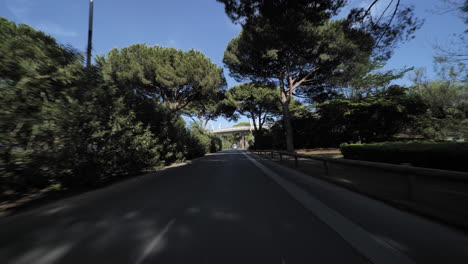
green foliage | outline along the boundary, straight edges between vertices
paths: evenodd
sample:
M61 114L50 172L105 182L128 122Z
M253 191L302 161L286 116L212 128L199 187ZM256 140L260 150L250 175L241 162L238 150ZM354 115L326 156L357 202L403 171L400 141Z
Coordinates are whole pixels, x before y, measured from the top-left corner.
M232 148L232 145L237 143L236 139L234 134L222 134L218 136L221 138L222 144L222 149L228 149Z
M338 14L345 15L342 11L347 10L348 14L347 20L351 27L367 32L371 35L374 41L373 45L378 52L380 57L389 57L397 42L407 40L412 38L415 31L422 25L422 21L414 17L413 7L404 7L399 1L391 8L392 1L384 10L377 10L375 5L379 0L373 1L367 6L362 6L358 8L349 9L343 8L350 2L341 0L317 0L312 2L308 0L288 1L273 0L269 1L257 0L216 0L224 4L226 13L233 22L241 24L245 27L250 23L269 24L281 26L286 29L278 32L289 38L302 33L297 27L299 25L305 27L319 25L324 21L331 19ZM465 10L462 5L459 9L463 12ZM282 41L286 38L281 37Z
M87 185L96 185L112 176L133 174L137 173L143 169L154 168L164 165L166 157L163 155L164 143L150 131L149 127L145 126L142 122L137 120L134 112L128 109L122 98L116 97L115 90L110 87L100 86L100 91L96 91L86 103L79 105L77 101L70 112L63 116L65 111L61 111L62 127L68 129L61 133L59 140L64 144L64 148L55 153L60 161L60 165L49 164L60 169L57 173L61 182L68 186Z
M250 123L248 122L242 122L238 123L232 126L235 127L250 126Z
M48 159L48 154L57 142L54 135L61 127L54 118L57 114L57 107L69 103L69 95L76 92L77 86L81 84L84 74L80 56L70 48L61 46L52 38L25 25L18 25L0 17L0 105L3 105L0 109L0 175L3 186L14 184L19 188L26 188L30 183L40 186L48 185L48 177L51 173L47 162L42 162Z
M398 86L391 86L386 90L382 91L376 95L363 98L355 101L349 100L338 99L330 101L318 106L317 112L320 117L322 125L328 128L332 133L347 134L352 141L371 142L389 140L396 134L411 126L416 119L425 114L427 110L427 106L419 96L411 95L406 94L406 90Z
M434 80L428 80L424 75L423 69L416 69L412 77L414 85L410 87L410 92L421 97L429 106L429 111L425 119L418 120L420 127L419 132L424 135L432 135L433 138L444 138L449 136L456 138L468 138L468 110L467 106L468 98L468 85L466 82L466 73L463 68L459 68L449 64L437 62L438 79Z
M267 86L262 86L255 83L245 83L230 88L226 93L227 101L237 109L237 113L246 116L252 120L255 131L260 131L265 122L273 120L273 116L278 115L280 111L279 92L278 90Z
M172 48L168 48L157 46L153 46L149 47L144 44L135 44L120 50L116 49L111 50L105 58L101 58L102 67L105 80L116 85L128 96L132 97L136 96L153 98L155 100L164 102L168 108L175 112L181 110L191 103L198 100L202 100L204 105L209 104L212 97L218 96L218 93L222 92L225 85L225 81L222 69L210 61L203 53L193 50L186 52ZM196 105L192 105L192 108L200 108ZM204 109L196 109L201 113Z
M398 164L405 163L409 163L416 166L441 169L451 170L468 171L468 166L466 162L468 159L468 143L444 142L422 142L412 141L410 142L387 142L368 144L343 144L339 147L345 158L370 161L390 163Z
M345 78L349 80L343 84L342 93L336 96L345 95L346 98L355 99L374 95L389 86L393 80L400 79L409 71L413 70L413 68L406 68L399 70L380 71L386 64L376 61L368 61L361 64L355 64L354 70L349 72L352 76Z
M136 174L147 169L152 169L186 159L202 156L207 152L219 150L222 141L210 135L207 143L195 132L188 129L183 119L173 111L181 107L176 100L191 102L199 97L205 91L215 91L223 86L222 70L214 65L201 53L194 51L185 52L157 47L133 46L119 51L113 50L107 58L97 57L98 65L87 69L83 68L81 56L71 48L61 46L52 38L25 25L17 25L1 17L0 22L0 109L0 190L9 189L24 191L33 188L41 188L51 184L71 187L96 185L119 176ZM150 70L162 71L164 75L153 76ZM151 81L154 76L159 86L152 86ZM153 51L157 53L156 60L150 56Z
M272 127L270 130L266 130L258 131L258 132L254 134L254 140L253 142L249 142L249 148L252 149L283 149L285 148L284 139L284 130L279 126L277 125ZM277 129L278 127L281 132L278 133L274 133L278 131L271 131L272 128L273 129ZM273 135L277 136L277 138L276 139ZM282 131L282 134L278 134L281 133Z
M208 122L216 119L221 116L231 119L238 119L234 115L235 107L226 103L225 91L222 89L215 92L206 93L202 98L195 100L188 104L186 108L182 111L185 115L190 117L193 121L197 123L201 129L205 129Z
M232 76L238 81L247 80L270 84L280 89L282 111L288 151L294 151L293 130L289 106L294 96L304 94L312 98L323 97L324 92L336 85L346 83L357 66L369 61L371 57L380 62L389 58L396 42L403 39L403 35L411 35L418 27L418 23L412 20L412 9L408 8L400 12L395 22L379 24L372 19L367 19L367 13L362 9L352 9L347 19L331 20L347 2L330 0L314 1L283 1L217 0L225 4L226 13L233 21L241 24L243 29L239 35L230 41L226 49L223 61L229 69Z
M468 96L465 91L468 89L468 84L451 84L450 82L442 80L435 80L427 83L422 86L415 87L414 93L419 94L425 101L429 103L431 112L434 117L440 118L444 118L448 116L452 116L455 118L461 118L465 116L464 104L468 100Z
M192 132L193 136L197 139L199 143L199 147L202 149L203 153L214 153L219 151L223 149L223 141L220 137L213 134L211 134L207 131L199 128L198 126L194 126L192 130Z
M266 83L272 83L281 88L286 87L294 90L298 89L296 93L305 93L310 94L323 92L324 84L335 84L339 78L346 75L347 71L352 70L356 61L366 60L372 51L372 40L364 34L347 29L345 21L322 21L318 24L312 24L305 19L290 25L277 24L271 25L267 24L253 25L247 28L244 24L244 30L228 44L223 61L229 68L232 76L239 80L248 79ZM303 14L298 10L294 10L301 18ZM287 33L289 29L298 34ZM312 49L310 43L315 43Z
M375 142L389 140L393 140L397 134L415 130L420 128L419 121L425 119L428 106L419 96L408 94L403 87L392 86L385 90L382 90L372 96L352 99L335 99L316 106L315 112L305 112L292 118L295 146L299 148L335 147L344 142ZM280 124L276 123L269 131L265 133L262 148L266 149L271 148L284 149L286 143L283 138L284 130Z

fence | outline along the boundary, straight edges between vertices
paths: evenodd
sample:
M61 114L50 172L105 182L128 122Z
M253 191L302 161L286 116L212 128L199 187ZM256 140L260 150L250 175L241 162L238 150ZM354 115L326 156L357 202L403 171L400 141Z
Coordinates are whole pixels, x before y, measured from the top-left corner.
M432 217L455 226L468 230L468 173L415 167L406 165L399 165L364 161L321 157L271 150L255 150L254 153L278 162L284 165L294 168L312 176L320 178L393 204Z

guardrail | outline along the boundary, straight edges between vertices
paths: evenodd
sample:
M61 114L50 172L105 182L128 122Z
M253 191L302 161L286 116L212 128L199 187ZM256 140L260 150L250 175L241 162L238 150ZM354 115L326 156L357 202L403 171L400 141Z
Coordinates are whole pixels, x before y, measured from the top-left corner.
M251 152L264 153L271 153L271 157L273 160L274 153L278 153L281 161L283 156L290 156L294 157L294 166L295 168L299 166L298 162L298 158L322 161L325 169L325 175L329 175L328 166L329 163L334 163L354 166L358 166L374 168L405 174L410 174L433 177L437 177L447 179L447 178L468 183L468 173L455 171L451 171L427 168L418 167L403 165L392 164L357 160L345 159L330 158L307 155L282 151L272 150L254 150Z
M261 155L281 163L285 163L294 168L306 173L365 194L377 199L392 203L404 208L408 208L412 211L435 218L468 231L468 177L468 173L435 169L357 160L321 157L274 150L252 150L253 153Z

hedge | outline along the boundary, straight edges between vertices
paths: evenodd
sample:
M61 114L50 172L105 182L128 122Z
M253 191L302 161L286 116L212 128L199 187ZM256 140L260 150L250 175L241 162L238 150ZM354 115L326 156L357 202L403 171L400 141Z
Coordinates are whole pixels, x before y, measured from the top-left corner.
M433 142L412 141L408 142L388 142L365 144L342 144L340 148L344 158L349 159L370 161L397 164L407 163L415 166L422 167L449 170L468 172L468 142Z

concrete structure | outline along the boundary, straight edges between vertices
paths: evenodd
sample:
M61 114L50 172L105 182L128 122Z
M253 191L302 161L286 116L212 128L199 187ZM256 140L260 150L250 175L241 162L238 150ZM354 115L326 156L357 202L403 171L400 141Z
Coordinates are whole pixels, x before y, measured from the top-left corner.
M250 126L239 126L241 127L236 127L217 129L211 130L212 133L217 134L223 134L238 133L242 133L249 132L253 131L253 128Z
M249 126L243 126L227 128L213 129L212 128L211 133L222 135L223 134L240 134L241 138L237 144L239 148L248 148L249 146L247 138L247 136L251 134L254 130L253 124ZM269 129L271 125L265 125L261 128L264 129Z
M212 133L217 134L222 134L237 133L246 132L250 132L254 131L254 127L252 126L238 126L240 127L223 128L219 129L215 129L211 130ZM264 129L270 129L270 125L265 125L261 128Z

